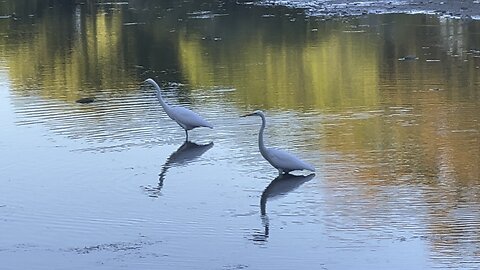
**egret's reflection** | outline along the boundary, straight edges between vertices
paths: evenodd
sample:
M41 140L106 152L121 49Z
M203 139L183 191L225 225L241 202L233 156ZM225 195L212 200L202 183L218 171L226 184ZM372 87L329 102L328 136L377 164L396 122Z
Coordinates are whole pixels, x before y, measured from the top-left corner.
M203 155L208 150L214 146L213 142L206 144L200 145L189 141L185 141L178 149L169 156L163 165L159 177L158 185L155 187L145 187L146 191L150 197L160 197L160 192L163 186L164 179L168 169L172 167L178 167L187 165L191 162Z
M264 232L258 232L253 235L253 241L260 242L267 242L269 235L269 221L266 209L267 200L274 198L283 196L299 187L304 183L312 179L316 175L313 173L306 176L300 175L282 174L275 178L264 190L261 196L260 204L261 216L262 223L264 228Z

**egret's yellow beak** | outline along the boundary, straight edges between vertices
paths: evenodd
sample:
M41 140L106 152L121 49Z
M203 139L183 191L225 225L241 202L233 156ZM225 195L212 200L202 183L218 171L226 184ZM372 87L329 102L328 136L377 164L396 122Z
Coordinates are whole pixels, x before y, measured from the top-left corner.
M253 115L253 113L250 113L242 115L239 117L245 117Z

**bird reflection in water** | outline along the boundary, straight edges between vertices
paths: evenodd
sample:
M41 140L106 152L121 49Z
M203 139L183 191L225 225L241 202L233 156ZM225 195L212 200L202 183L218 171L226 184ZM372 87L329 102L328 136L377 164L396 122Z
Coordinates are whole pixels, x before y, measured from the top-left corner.
M300 175L284 174L280 175L273 180L264 190L261 196L260 204L261 216L262 224L264 228L263 232L260 231L254 232L252 240L257 243L264 243L268 240L269 234L269 220L266 209L267 200L284 196L288 193L295 190L303 184L311 180L316 174L313 173L306 176Z
M206 144L201 145L189 141L185 141L178 149L169 156L163 165L159 177L158 185L154 187L150 186L144 187L145 191L147 192L150 197L158 197L161 195L161 191L167 170L173 167L178 167L185 166L192 162L204 154L204 153L214 146L213 142Z

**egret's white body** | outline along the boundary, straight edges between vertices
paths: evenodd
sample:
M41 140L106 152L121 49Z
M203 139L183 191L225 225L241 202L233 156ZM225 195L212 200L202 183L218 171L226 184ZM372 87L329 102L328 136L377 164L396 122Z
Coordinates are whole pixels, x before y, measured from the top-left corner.
M262 120L262 124L259 133L259 139L258 143L260 152L265 159L274 167L279 170L279 174L286 173L296 170L304 170L315 171L315 168L311 165L301 160L295 156L285 151L279 149L273 148L267 148L264 143L263 137L264 131L266 125L266 121L265 116L263 112L259 110L252 113L244 115L242 117L255 115L260 116Z
M179 106L172 106L168 104L164 101L162 96L160 87L158 85L153 79L150 78L144 81L153 85L156 89L157 97L162 107L166 113L171 119L175 121L185 130L186 136L186 140L188 140L188 130L190 130L199 127L204 127L213 128L213 126L199 115L196 113L186 108Z

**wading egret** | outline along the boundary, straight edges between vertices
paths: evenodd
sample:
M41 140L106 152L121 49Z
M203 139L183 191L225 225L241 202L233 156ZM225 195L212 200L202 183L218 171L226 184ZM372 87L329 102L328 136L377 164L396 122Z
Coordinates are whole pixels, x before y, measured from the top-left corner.
M261 117L262 123L259 133L259 137L258 142L261 155L274 167L278 169L279 174L288 173L295 170L304 170L315 171L315 168L311 165L301 160L295 156L289 153L279 149L271 148L267 148L264 143L263 136L264 130L266 125L266 121L264 113L260 110L256 111L242 116L240 117L252 116L256 115Z
M166 113L170 118L178 123L185 131L186 137L186 141L188 141L188 130L190 130L199 127L204 127L213 128L213 126L196 113L186 108L179 106L171 106L164 101L161 94L161 90L157 83L153 79L149 78L144 81L151 84L156 88L157 97L161 105Z

